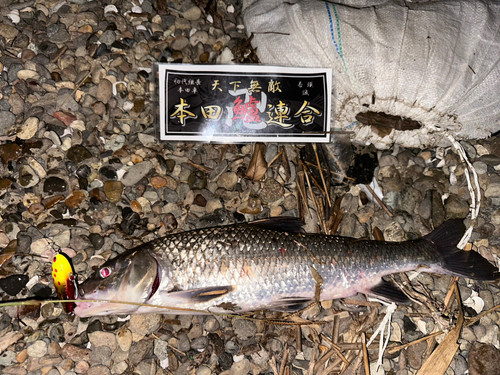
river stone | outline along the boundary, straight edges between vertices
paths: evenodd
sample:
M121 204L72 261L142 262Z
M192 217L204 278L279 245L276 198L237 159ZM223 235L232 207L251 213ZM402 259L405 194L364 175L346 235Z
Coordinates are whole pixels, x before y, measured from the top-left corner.
M112 351L116 350L117 346L116 338L114 334L112 332L96 331L88 334L89 340L91 344L95 347L104 346L108 346Z
M260 198L263 203L268 204L274 203L284 197L284 188L279 182L272 178L268 178L264 183L262 189L260 193Z
M83 202L87 195L85 191L81 190L75 190L67 197L65 201L65 205L69 208L78 208L82 202Z
M16 27L8 25L4 23L0 23L0 36L3 36L5 39L10 40L14 39L18 34L19 32Z
M107 104L111 98L113 94L112 89L113 85L110 81L106 79L102 79L99 83L97 93L97 99L106 104Z
M408 360L411 368L418 370L422 365L422 358L423 354L427 347L427 346L426 342L419 342L419 343L409 346L407 350Z
M44 341L40 340L37 340L31 345L27 348L29 357L38 358L44 357L47 353L47 345Z
M90 355L90 363L93 364L100 364L108 366L111 364L111 359L112 351L110 347L105 345L101 345L92 349L92 353Z
M202 13L200 8L196 6L194 6L188 9L183 13L183 17L188 20L193 21L198 20L201 16Z
M19 169L18 183L23 187L25 188L29 188L34 186L37 185L40 180L38 176L34 171L29 165L22 165Z
M392 221L384 230L384 239L387 241L404 241L406 240L406 236L401 224L396 221Z
M109 141L107 141L104 147L107 150L116 151L122 148L125 143L126 139L124 135L120 134L118 134L110 137Z
M233 363L229 372L229 375L245 375L250 373L251 368L250 361L246 358L245 358L241 360L241 361Z
M15 362L17 356L15 352L8 350L6 351L4 351L0 357L0 366L8 366ZM3 372L6 373L8 372Z
M219 178L217 182L217 185L227 190L232 190L235 185L237 184L238 180L236 173L232 172L224 172Z
M192 46L196 46L199 43L206 44L208 40L208 36L209 37L207 32L199 30L200 31L197 31L191 36L189 41Z
M197 375L211 375L213 374L209 367L205 366L201 366L197 369L196 374Z
M62 110L73 112L80 112L80 106L73 96L73 89L67 88L62 88L57 93L57 107ZM36 103L40 106L45 106L45 103Z
M11 296L15 296L25 287L29 280L29 277L26 275L13 275L0 279L0 288L6 293Z
M106 198L112 203L117 203L121 198L123 191L123 186L122 182L110 180L105 182L103 187Z
M17 75L19 79L26 80L30 79L37 80L39 79L39 74L35 71L26 69L22 69L17 72Z
M190 189L193 190L200 190L204 189L207 185L207 179L206 174L200 171L197 170L190 173L187 181Z
M99 169L99 175L105 180L116 180L117 178L117 173L115 168L111 166L107 165L105 165Z
M156 373L156 364L154 359L153 358L149 358L142 361L136 366L134 373L141 375L155 375Z
M14 115L18 115L24 112L25 112L25 102L23 98L18 94L20 93L15 92L10 95L8 101L11 107L10 110Z
M128 186L132 186L136 184L144 177L149 173L153 166L152 162L148 160L149 161L144 161L134 165L130 167L123 177L122 180L123 185Z
M234 318L233 323L234 332L240 340L247 340L252 337L254 336L257 331L257 328L254 322L244 319L235 319Z
M500 183L490 183L486 189L485 194L486 197L496 197L500 196Z
M475 342L472 346L468 356L469 370L469 375L496 375L500 374L499 368L500 358L500 351L492 345L483 343Z
M44 185L43 190L45 193L52 194L60 192L65 192L67 189L67 182L59 177L52 176L48 178L44 181Z
M14 123L16 119L15 115L9 111L4 111L0 110L0 135L6 135L8 131Z
M175 22L174 20L175 28L178 30L186 30L190 29L191 25L190 21L184 18L182 18L176 17Z
M187 37L181 37L176 39L175 39L171 45L171 48L174 50L181 50L189 44L189 41Z
M39 120L38 118L34 117L29 117L24 123L21 128L20 132L15 135L19 138L23 140L27 140L35 136L38 130Z
M66 154L67 158L76 164L80 164L83 161L92 157L92 155L88 149L81 145L76 145L68 149L68 150Z
M217 165L208 175L208 179L211 181L216 182L223 173L227 171L228 167L228 161L226 160L222 160L221 162L217 164Z
M133 343L130 350L129 361L134 365L138 364L145 358L151 355L153 351L154 344L150 341L145 339Z
M112 373L111 372L108 366L100 364L92 366L91 366L86 373L86 375L109 375Z
M110 46L115 42L116 38L116 36L115 31L111 30L107 30L100 36L99 41L109 46Z
M474 162L473 166L476 171L476 172L478 175L482 175L486 174L488 169L488 165L485 162L481 161L478 161Z
M145 315L139 314L131 315L129 327L132 333L133 341L137 341L142 340L142 338L155 332L160 328L162 315L158 314L151 314Z
M468 202L464 199L455 194L451 194L446 200L445 205L446 219L454 219L456 218L461 219L465 218L468 214L470 209Z

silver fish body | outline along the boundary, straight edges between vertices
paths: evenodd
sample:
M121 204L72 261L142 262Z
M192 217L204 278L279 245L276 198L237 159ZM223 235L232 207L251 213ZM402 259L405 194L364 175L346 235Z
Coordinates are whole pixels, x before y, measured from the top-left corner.
M448 222L429 235L421 239L403 242L381 242L326 235L300 233L300 223L295 219L281 218L262 222L196 230L170 235L139 246L107 262L90 278L80 286L81 299L125 301L150 305L161 305L165 308L105 302L79 302L74 313L80 317L121 313L165 313L184 314L220 312L224 313L245 312L263 309L293 311L315 301L315 288L321 286L320 300L327 300L351 296L359 292L399 301L407 299L402 292L381 278L385 275L417 269L424 271L483 279L497 279L500 275L497 269L477 253L461 251L455 247L464 230L460 221Z

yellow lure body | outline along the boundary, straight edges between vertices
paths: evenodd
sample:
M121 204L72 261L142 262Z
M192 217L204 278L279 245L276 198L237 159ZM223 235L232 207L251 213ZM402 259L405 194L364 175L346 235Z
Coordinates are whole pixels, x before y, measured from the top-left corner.
M57 252L53 259L52 268L52 274L54 283L59 299L64 300L71 300L76 298L76 275L70 258L65 254L61 252ZM68 313L73 311L74 303L62 303L64 310Z

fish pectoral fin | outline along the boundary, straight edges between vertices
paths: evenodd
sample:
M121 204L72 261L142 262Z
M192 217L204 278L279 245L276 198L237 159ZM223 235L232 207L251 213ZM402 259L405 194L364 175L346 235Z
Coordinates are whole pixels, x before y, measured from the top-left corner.
M226 286L217 286L186 290L183 290L171 292L168 293L169 297L173 297L187 301L195 302L205 302L221 297L230 293L236 289L236 287L231 285Z
M375 295L381 297L385 299L399 303L409 303L410 301L406 295L395 285L393 283L382 280L376 285L368 290L367 293Z
M286 297L273 302L272 306L269 309L273 311L286 312L295 312L304 309L314 303L316 303L314 299L302 297Z

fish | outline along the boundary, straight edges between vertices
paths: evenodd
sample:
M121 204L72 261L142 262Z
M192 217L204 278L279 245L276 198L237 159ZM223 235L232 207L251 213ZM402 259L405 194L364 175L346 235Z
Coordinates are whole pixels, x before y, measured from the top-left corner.
M52 275L55 288L59 299L62 300L74 300L77 296L77 280L75 271L71 259L65 254L59 251L54 256L52 264ZM72 313L75 306L75 302L62 302L63 309L67 313Z
M477 252L460 250L457 245L465 231L463 222L457 219L449 220L429 234L419 239L400 242L374 241L329 235L304 233L300 219L279 217L248 223L194 230L168 235L128 250L103 264L96 272L80 285L75 315L85 317L102 315L147 313L182 314L240 313L262 310L297 311L319 300L330 300L349 297L357 293L362 293L401 303L409 302L406 295L393 284L383 279L387 275L414 270L485 280L500 279L500 271Z

